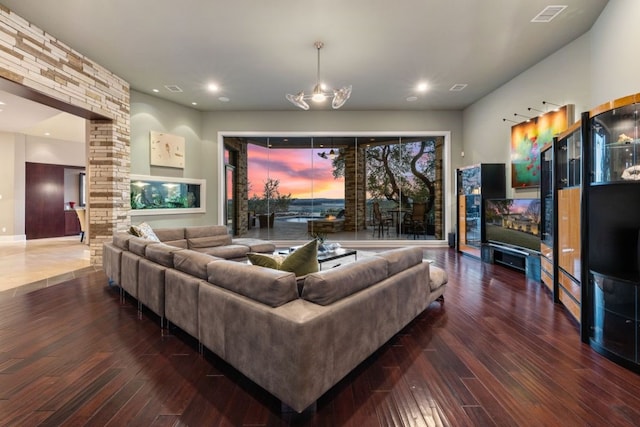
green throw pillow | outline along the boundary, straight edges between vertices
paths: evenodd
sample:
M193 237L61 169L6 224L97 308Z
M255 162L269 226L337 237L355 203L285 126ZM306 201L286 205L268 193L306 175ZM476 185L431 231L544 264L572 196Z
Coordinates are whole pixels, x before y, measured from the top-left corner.
M297 276L303 276L307 274L319 271L319 265L317 259L317 241L313 240L298 248L293 252L285 256L279 255L273 255L254 253L247 254L248 259L252 264L279 270L292 272Z
M279 255L272 255L261 253L247 253L247 257L251 263L251 264L274 269L279 269L280 266L285 256Z

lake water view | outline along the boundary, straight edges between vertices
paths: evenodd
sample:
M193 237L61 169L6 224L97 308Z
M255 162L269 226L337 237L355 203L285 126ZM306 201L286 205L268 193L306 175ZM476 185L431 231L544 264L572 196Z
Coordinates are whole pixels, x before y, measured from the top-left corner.
M326 215L337 215L344 207L344 199L297 199L291 203L287 212L279 212L275 215L279 217L296 217L287 219L290 222L305 222L309 219L322 218Z

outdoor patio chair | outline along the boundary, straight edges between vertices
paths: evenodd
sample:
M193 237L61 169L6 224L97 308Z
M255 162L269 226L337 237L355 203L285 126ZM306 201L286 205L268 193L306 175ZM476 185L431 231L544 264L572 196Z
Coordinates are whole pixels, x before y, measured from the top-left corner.
M393 224L393 218L390 216L384 216L382 213L378 202L373 202L373 236L377 228L379 239L384 233L385 226L387 237L389 234L389 229Z

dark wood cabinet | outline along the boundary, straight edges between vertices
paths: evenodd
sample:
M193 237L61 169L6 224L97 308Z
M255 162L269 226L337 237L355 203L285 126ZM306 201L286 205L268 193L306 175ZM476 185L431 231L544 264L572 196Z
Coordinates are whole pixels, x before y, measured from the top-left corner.
M541 254L543 259L541 279L552 293L555 302L563 304L578 324L582 325L582 267L581 263L582 195L582 169L583 125L586 121L581 119L554 138L552 150L547 149L542 152L541 197L543 201Z
M79 235L81 231L80 223L77 215L75 210L64 210L65 224L65 236L75 235Z

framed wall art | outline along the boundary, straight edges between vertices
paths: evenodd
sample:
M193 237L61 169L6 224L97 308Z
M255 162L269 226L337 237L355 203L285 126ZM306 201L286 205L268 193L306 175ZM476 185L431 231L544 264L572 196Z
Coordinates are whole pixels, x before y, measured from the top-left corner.
M160 166L176 168L185 168L185 139L182 137L154 131L150 131L150 166Z
M511 188L519 188L536 187L540 185L540 151L546 145L552 143L554 135L567 129L570 119L573 119L573 105L565 105L556 110L547 112L539 116L513 126L511 130Z

